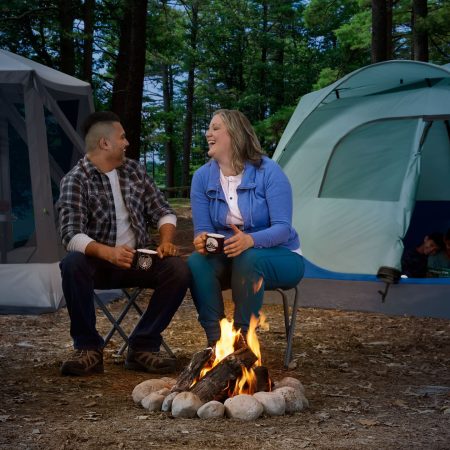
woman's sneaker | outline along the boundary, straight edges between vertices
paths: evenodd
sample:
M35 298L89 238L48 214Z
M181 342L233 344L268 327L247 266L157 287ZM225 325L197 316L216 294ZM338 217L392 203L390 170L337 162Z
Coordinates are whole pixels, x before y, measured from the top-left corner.
M80 376L95 373L104 373L103 360L103 352L100 348L96 350L75 350L69 358L62 365L60 370L62 375L76 375Z

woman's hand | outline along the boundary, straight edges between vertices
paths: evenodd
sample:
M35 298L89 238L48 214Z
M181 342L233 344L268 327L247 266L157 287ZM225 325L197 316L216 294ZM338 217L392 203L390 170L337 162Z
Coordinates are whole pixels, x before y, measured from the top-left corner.
M229 257L236 257L249 248L253 247L254 243L253 239L250 235L243 232L237 228L234 224L229 224L235 234L224 242L224 253Z
M198 235L195 238L193 242L196 251L201 254L205 255L206 253L206 239L207 233L203 232Z

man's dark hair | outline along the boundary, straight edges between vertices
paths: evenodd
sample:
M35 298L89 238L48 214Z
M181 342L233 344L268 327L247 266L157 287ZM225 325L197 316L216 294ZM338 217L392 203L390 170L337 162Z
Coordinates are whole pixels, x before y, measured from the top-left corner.
M100 112L95 112L89 115L85 120L82 125L81 130L85 138L92 126L98 123L103 122L113 123L114 122L120 122L120 118L114 113L110 111L98 111Z
M446 241L450 240L450 228L448 229L447 230L447 231L445 235L445 240L448 240Z
M444 247L443 234L439 232L433 232L427 235L429 239L433 240L437 246L441 249Z

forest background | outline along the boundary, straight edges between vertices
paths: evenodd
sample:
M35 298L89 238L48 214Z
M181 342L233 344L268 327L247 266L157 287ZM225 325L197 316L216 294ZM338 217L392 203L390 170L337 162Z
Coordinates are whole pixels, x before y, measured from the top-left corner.
M0 47L91 83L96 110L111 109L120 115L130 143L128 156L142 161L158 184L170 195L187 195L192 173L207 160L204 134L213 112L220 108L240 109L251 120L266 152L271 155L299 99L305 94L325 86L354 70L372 63L393 59L409 59L443 64L450 63L450 0L208 0L9 0L0 6Z

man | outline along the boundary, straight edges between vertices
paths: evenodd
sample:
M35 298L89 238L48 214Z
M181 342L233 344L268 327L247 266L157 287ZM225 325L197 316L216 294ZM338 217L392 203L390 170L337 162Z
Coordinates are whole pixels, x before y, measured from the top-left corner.
M426 236L425 237L421 245L412 249L405 249L401 259L402 273L409 277L416 278L421 278L426 277L427 273L428 257L437 253L443 247L443 242L441 233L433 232Z
M437 276L448 277L450 273L450 227L446 233L443 240L444 241L444 245L442 250L434 255L431 255L428 259L428 269L432 272L440 274Z
M86 154L62 180L59 199L57 205L61 238L69 253L60 263L63 290L71 322L70 329L75 351L61 366L61 374L66 375L83 375L95 372L103 372L103 351L104 341L97 331L93 297L94 288L105 289L137 286L154 288L154 292L146 311L129 340L129 346L125 368L159 373L170 372L176 368L176 359L165 357L159 353L162 331L167 327L185 295L190 279L190 273L185 262L177 257L177 248L173 243L176 226L176 216L164 197L139 163L124 156L128 143L118 116L111 112L98 112L90 115L84 125ZM147 220L159 229L160 245L156 248L159 257L149 270L136 270L131 268L136 248L148 247Z

